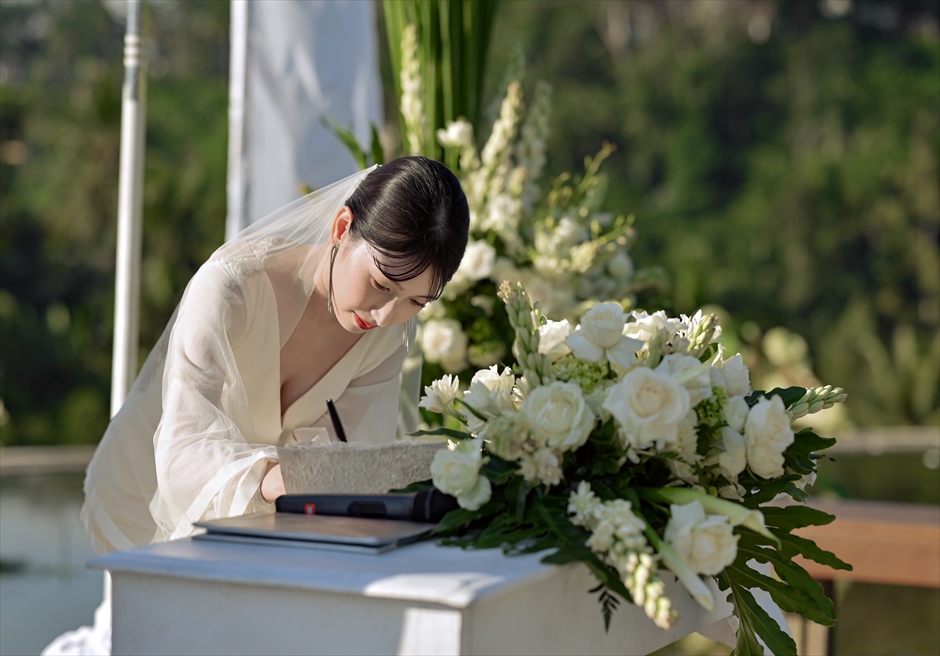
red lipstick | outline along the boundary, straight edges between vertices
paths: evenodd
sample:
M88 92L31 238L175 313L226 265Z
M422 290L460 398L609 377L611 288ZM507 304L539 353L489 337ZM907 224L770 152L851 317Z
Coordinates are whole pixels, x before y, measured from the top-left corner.
M359 328L363 330L369 330L375 327L375 325L366 322L355 313L353 313L355 318L356 323Z

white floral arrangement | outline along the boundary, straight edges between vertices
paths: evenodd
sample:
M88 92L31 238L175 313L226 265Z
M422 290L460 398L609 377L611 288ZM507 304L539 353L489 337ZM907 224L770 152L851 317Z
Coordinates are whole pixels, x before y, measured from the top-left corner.
M764 588L783 611L798 613L823 626L835 623L834 607L817 582L793 559L798 555L840 570L851 566L791 530L830 522L835 518L805 505L805 485L814 478L821 452L836 442L806 429L794 430L794 420L844 401L842 388L751 390L748 371L740 355L727 353L720 342L721 330L715 315L669 317L663 312L625 311L618 302L596 303L577 324L547 319L520 286L499 288L514 335L515 370L495 365L478 371L465 391L455 376L446 374L426 387L420 406L443 417L444 427L422 433L449 437L448 447L435 454L430 478L408 489L437 489L456 498L460 507L447 514L435 530L445 543L470 548L502 548L507 554L545 552L545 563L583 562L598 579L598 592L606 627L621 599L637 604L658 627L669 628L678 617L662 581L674 575L701 606L713 610L715 597L703 577L713 577L732 605L739 622L735 655L764 653L758 636L774 655L796 654L795 643L756 602L749 589ZM774 578L748 567L751 560L774 567Z
M456 374L468 382L476 368L487 367L510 357L511 332L498 307L497 289L502 280L519 280L545 311L574 321L599 298L613 298L630 307L640 294L660 292L666 287L663 270L653 267L636 270L629 251L636 240L632 217L616 216L600 209L607 191L599 168L614 148L605 144L594 157L585 158L585 171L579 178L567 173L556 178L547 194L541 188L551 105L551 86L540 80L527 108L522 85L523 69L521 53L517 53L506 74L505 90L489 135L478 150L475 127L462 118L437 131L437 140L444 149L444 161L458 175L468 200L471 219L469 243L459 269L445 289L443 297L422 311L419 342L422 346L427 381L443 373ZM402 142L411 153L421 153L424 115L421 101L423 84L417 64L417 40L411 25L403 33L400 107L405 132Z

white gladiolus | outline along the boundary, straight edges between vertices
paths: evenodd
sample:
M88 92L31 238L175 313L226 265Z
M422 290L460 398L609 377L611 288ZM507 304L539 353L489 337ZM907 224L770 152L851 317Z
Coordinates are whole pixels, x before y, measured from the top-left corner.
M695 573L713 576L719 574L734 561L737 553L738 536L733 534L733 528L726 517L722 515L706 515L704 507L697 501L681 505L671 504L671 515L666 527L664 537L676 550L678 554Z
M462 117L454 121L450 122L445 129L438 129L436 135L438 140L441 145L445 147L462 148L473 146L473 128L471 124Z
M472 433L477 433L483 430L484 421L505 412L514 410L513 393L515 378L508 367L501 372L496 364L486 369L480 370L473 376L468 390L464 392L463 402L473 410L467 416L467 425Z
M520 473L527 482L538 483L548 486L553 486L559 484L563 477L559 456L552 450L548 448L538 448L531 454L523 454L520 459Z
M567 509L568 513L573 515L571 520L574 524L582 526L588 526L593 520L595 508L600 504L600 500L597 499L592 490L590 484L586 481L580 481L576 490L569 495L569 501Z
M409 25L404 28L402 35L401 66L400 76L401 94L400 110L406 127L405 139L409 154L416 154L421 152L422 138L426 121L423 105L421 97L423 85L418 57L417 29L415 25Z
M459 396L459 380L456 376L446 375L440 379L433 381L430 386L424 388L425 394L420 400L418 406L430 411L443 414L448 412L454 402Z

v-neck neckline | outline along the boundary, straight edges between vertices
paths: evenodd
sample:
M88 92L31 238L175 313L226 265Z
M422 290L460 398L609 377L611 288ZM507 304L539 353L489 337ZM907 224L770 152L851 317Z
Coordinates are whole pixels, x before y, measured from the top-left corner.
M316 391L323 389L333 378L338 378L343 364L365 346L373 337L373 333L365 333L358 338L335 364L327 370L321 378L292 402L280 415L280 426L282 431L292 425L291 418L299 412L299 408L307 406ZM278 385L277 394L279 411L280 409L280 399L281 371L279 359L278 372ZM323 403L323 412L317 414L317 418L326 412L325 397ZM277 355L280 357L280 350Z

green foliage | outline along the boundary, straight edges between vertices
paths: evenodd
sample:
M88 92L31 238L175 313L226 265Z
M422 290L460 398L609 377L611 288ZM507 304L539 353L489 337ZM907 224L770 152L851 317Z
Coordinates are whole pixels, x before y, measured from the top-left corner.
M673 277L670 304L676 313L710 304L722 305L741 326L786 326L807 339L814 368L821 379L851 381L849 414L858 425L940 424L940 252L937 239L940 232L940 53L937 4L876 0L855 4L843 18L826 17L819 3L782 2L762 3L663 3L641 0L625 3L563 3L537 1L505 4L494 41L523 41L534 74L552 83L556 91L548 169L566 171L602 139L619 145L607 168L612 181L609 204L633 210L640 235L635 257L661 263ZM748 27L759 13L771 21L766 40L749 38ZM725 324L729 340L742 337L731 322Z
M92 443L100 438L108 421L118 168L119 164L123 26L109 16L101 3L0 4L3 61L9 74L0 85L0 194L0 396L5 411L0 412L0 444ZM226 52L228 4L216 2L192 2L153 6L147 32L159 47L151 54L147 120L141 284L141 356L145 356L161 332L189 277L220 242L224 233L227 124L227 79L217 57Z
M403 92L400 74L402 67L402 34L407 25L417 26L420 74L425 83L421 97L425 119L424 132L420 135L421 151L412 153L443 161L443 151L436 138L436 131L461 116L475 125L480 113L490 40L499 4L499 0L384 0L382 5L396 98L400 101ZM403 121L401 128L404 135L408 129Z

